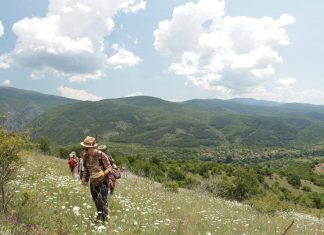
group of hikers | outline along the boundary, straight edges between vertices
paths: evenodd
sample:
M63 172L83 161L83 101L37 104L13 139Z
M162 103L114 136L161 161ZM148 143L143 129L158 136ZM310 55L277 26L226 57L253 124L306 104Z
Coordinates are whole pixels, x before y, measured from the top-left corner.
M111 155L106 152L107 148L106 145L102 145L98 146L94 137L87 136L80 144L81 144L83 152L79 158L77 156L75 152L71 152L69 155L69 164L71 172L71 176L75 177L76 170L80 176L81 184L87 186L90 181L90 191L97 210L97 216L96 220L103 222L107 220L108 212L108 193L113 194L116 184L116 180L121 177L120 169L116 165Z

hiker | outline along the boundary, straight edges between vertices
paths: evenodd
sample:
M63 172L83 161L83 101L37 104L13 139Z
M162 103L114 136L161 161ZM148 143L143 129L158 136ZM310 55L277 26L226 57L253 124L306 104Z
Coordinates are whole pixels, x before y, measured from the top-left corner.
M81 181L82 179L82 177L84 170L83 157L81 156L80 155L78 167L78 171L80 178Z
M76 174L78 174L79 163L79 159L76 154L77 153L73 151L72 154L73 158L75 162L74 172L74 176L76 176Z
M76 165L76 161L74 157L73 153L72 151L69 155L69 159L68 163L70 168L72 178L74 178L74 173Z
M98 145L98 150L99 150L105 153L106 155L107 153L108 158L113 169L117 170L118 168L113 159L111 155L110 155L106 152L107 148L107 146L105 145L100 145L99 147ZM109 187L110 195L113 195L116 185L116 180L118 180L114 177L110 177L109 180L109 185L108 183Z
M96 206L98 214L97 217L97 221L106 221L108 214L108 198L107 200L109 186L107 178L109 173L112 171L112 167L110 163L106 154L96 149L97 145L94 137L87 136L81 144L83 148L84 152L83 162L84 170L81 183L82 185L86 185L90 179L90 188L91 194Z

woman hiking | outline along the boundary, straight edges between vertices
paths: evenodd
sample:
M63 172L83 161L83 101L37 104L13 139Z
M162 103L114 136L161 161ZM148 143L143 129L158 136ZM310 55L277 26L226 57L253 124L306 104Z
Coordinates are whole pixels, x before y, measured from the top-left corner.
M96 149L97 145L94 137L87 136L81 144L83 148L84 152L83 162L84 170L81 183L83 185L87 185L90 180L90 188L91 194L96 206L98 212L97 219L98 220L103 222L107 220L108 212L108 199L107 199L109 187L107 177L108 179L108 174L112 171L112 167L110 163L106 154Z

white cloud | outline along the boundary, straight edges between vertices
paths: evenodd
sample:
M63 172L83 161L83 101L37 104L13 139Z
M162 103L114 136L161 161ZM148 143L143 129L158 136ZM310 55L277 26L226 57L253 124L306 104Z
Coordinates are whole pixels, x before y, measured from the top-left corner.
M9 59L7 54L2 54L4 55L0 55L0 69L5 69L10 68L10 57Z
M270 76L275 74L275 70L272 65L273 64L268 64L265 68L261 68L257 69L258 68L252 69L250 71L254 76L258 78L262 78Z
M126 97L131 97L137 96L141 96L145 95L141 92L137 91L137 92L132 93L125 96Z
M170 58L171 64L168 71L178 75L186 76L190 82L197 86L210 90L214 90L226 96L235 95L239 93L243 94L251 88L262 84L267 79L273 78L276 73L276 65L283 63L283 59L275 49L276 47L289 45L289 39L284 27L295 22L295 18L287 14L282 14L277 20L270 17L255 18L243 16L235 17L230 17L225 14L225 1L221 0L217 1L213 0L200 0L196 3L190 2L184 5L176 7L173 11L172 18L168 20L161 21L158 27L154 32L155 41L154 46L156 50Z
M4 25L3 27L1 20L0 22L0 39L4 34Z
M38 72L51 70L60 73L74 81L84 80L98 78L98 71L102 72L106 68L108 56L105 51L104 42L114 30L115 24L113 18L119 11L132 13L145 8L145 1L139 0L50 0L48 14L42 18L35 17L31 18L25 18L15 23L12 29L17 37L17 42L15 47L10 56L15 65L29 68Z
M6 54L1 55L0 53L0 69L6 69L10 67L9 61L8 59L8 55ZM0 22L0 39L4 34L4 27L1 21Z
M176 7L173 12L172 16L172 20L166 20L159 22L159 28L154 31L155 40L154 45L156 49L164 54L170 55L177 54L181 54L185 51L189 51L196 45L204 30L203 24L209 20L217 19L224 15L225 1L206 0L202 0L195 4L190 2L182 6Z
M121 2L120 7L123 7L123 11L126 13L133 12L131 13L135 13L141 10L145 9L146 5L146 2L141 0L139 3L131 5L127 4L129 5L124 6L122 6L126 4Z
M1 83L6 86L11 86L11 81L9 80L5 80Z
M92 73L84 74L77 74L69 76L68 80L71 82L83 82L89 80L97 80L101 79L101 78L103 75L101 71L99 70Z
M60 91L61 96L69 98L74 99L85 101L87 100L90 101L97 101L102 99L102 98L95 95L91 94L84 90L80 90L66 87L62 86L61 85L58 89L59 93Z
M290 86L296 83L297 81L296 79L292 77L287 77L289 78L285 78L277 80L277 81L276 83L281 86Z
M236 97L239 98L252 98L264 100L269 100L281 102L294 103L307 103L320 105L324 105L323 101L324 99L324 91L317 89L299 89L295 87L291 86L284 86L270 87L263 85L259 85L257 86L251 87L244 93L229 97L225 97L228 98ZM217 98L222 98L221 96Z
M128 67L136 65L141 62L141 59L137 56L136 56L131 52L121 47L117 44L113 44L112 47L117 53L110 57L107 61L108 65L112 66L116 69L120 69L126 67Z
M296 92L296 97L298 97L297 101L298 100L300 102L309 103L313 104L324 105L323 101L324 99L324 92L323 90L313 89L305 89L307 90L303 90L300 92Z

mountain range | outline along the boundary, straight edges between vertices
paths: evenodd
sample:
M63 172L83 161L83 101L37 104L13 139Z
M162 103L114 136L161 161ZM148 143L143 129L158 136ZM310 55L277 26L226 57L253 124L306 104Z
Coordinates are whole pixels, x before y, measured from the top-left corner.
M305 104L289 103L291 104L249 99L233 99L229 100L213 99L198 99L181 102L172 102L153 97L143 96L101 100L96 102L80 101L28 91L5 87L0 87L0 113L9 112L10 114L6 124L10 129L21 130L32 127L32 137L37 138L41 136L47 136L53 144L63 144L79 142L87 135L96 136L100 140L125 143L138 143L146 145L187 147L233 145L254 146L266 147L271 146L281 147L286 146L301 146L320 142L324 137L324 106Z

